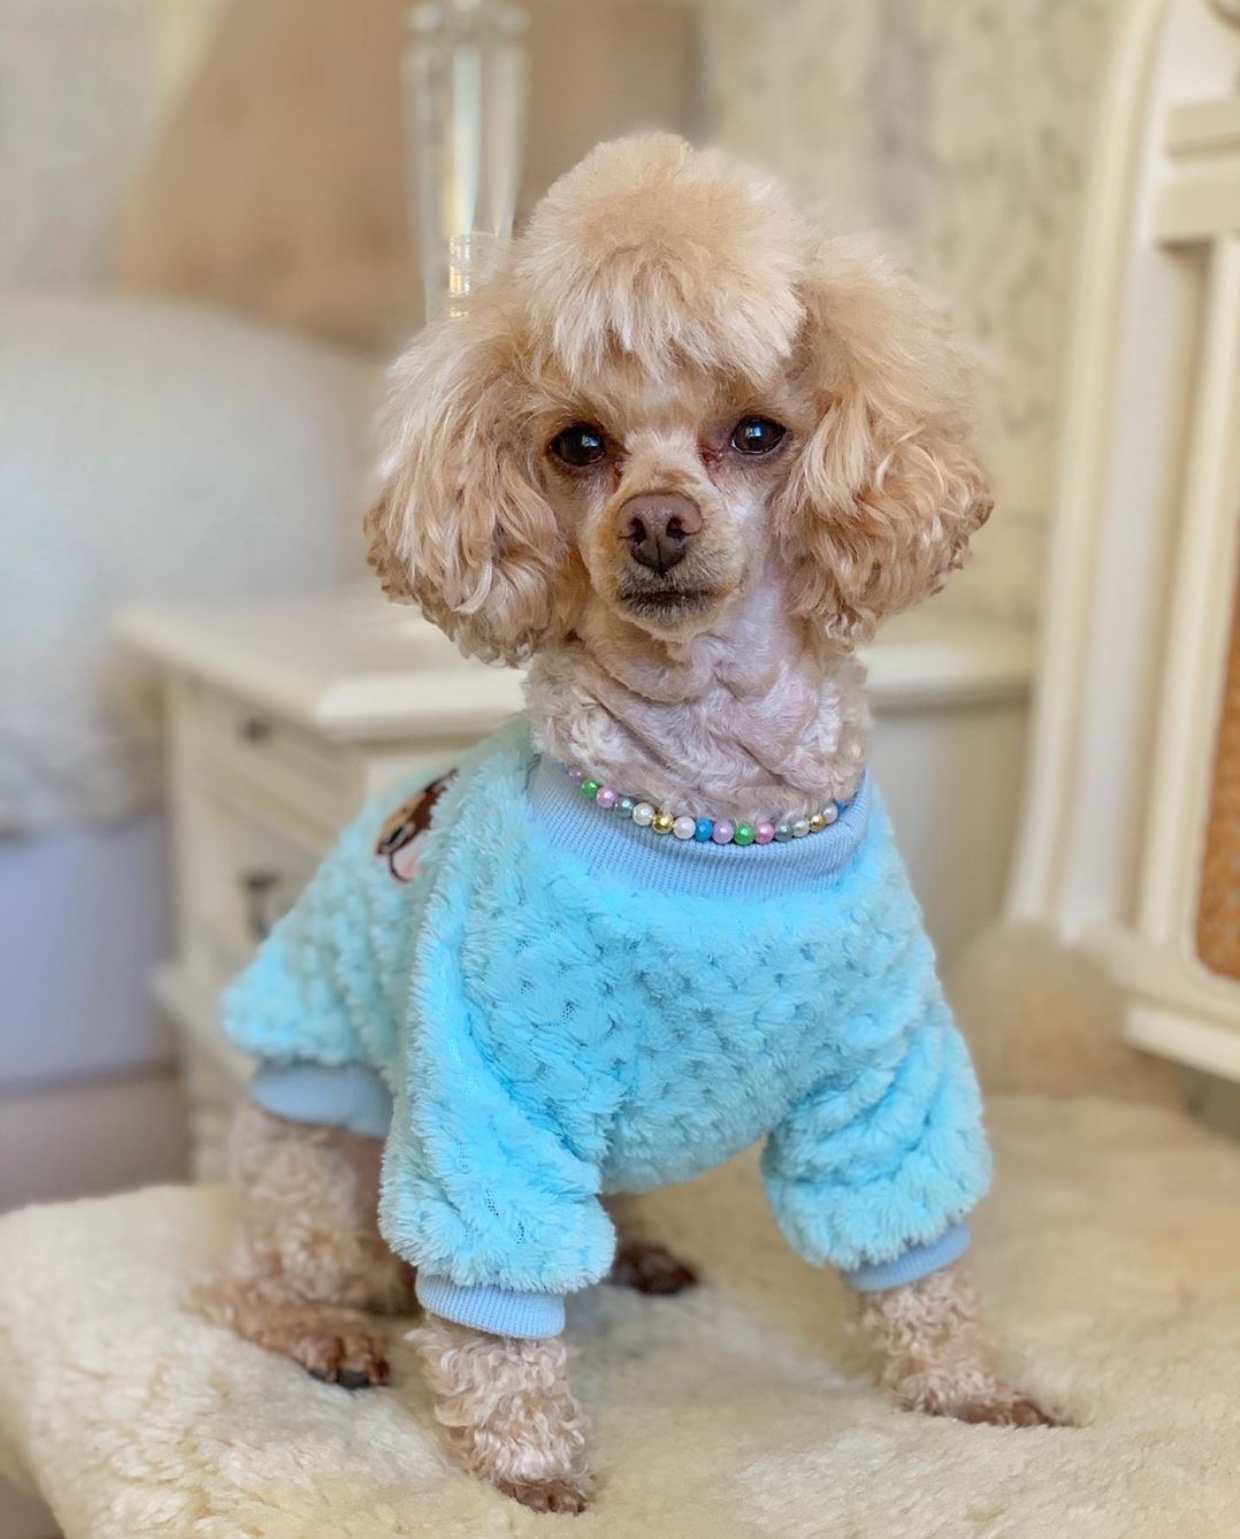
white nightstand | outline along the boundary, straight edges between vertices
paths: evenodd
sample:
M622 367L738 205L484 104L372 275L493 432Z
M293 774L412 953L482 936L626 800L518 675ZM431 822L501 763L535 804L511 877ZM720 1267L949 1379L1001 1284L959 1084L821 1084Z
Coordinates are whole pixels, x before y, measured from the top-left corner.
M232 1108L252 1066L224 1042L217 1025L218 991L242 969L271 923L296 897L338 831L369 795L412 770L433 773L521 706L520 675L463 660L449 642L416 615L360 588L306 599L231 607L132 609L118 618L119 635L162 670L166 690L172 839L178 907L176 956L156 973L155 991L177 1026L191 1115L195 1171L202 1179L220 1177ZM937 943L948 952L997 910L1014 820L1031 652L1027 633L980 622L921 616L890 628L868 656L877 722L874 762ZM959 788L972 781L976 794L961 798Z
M147 608L128 610L118 619L119 636L163 671L167 711L170 813L177 899L177 954L155 976L156 993L178 1028L191 1117L195 1172L211 1180L222 1174L224 1142L238 1091L251 1067L218 1032L216 1004L220 989L242 969L271 923L292 903L341 828L371 794L411 771L433 772L521 707L520 679L512 673L465 662L447 640L418 616L356 589L309 599L206 608Z

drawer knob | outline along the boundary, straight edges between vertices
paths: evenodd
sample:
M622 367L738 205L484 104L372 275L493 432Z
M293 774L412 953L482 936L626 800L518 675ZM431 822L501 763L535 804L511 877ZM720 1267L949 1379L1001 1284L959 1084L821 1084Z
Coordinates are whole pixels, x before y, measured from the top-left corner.
M241 723L239 731L243 740L249 743L260 743L270 738L273 729L270 719L258 716L249 716Z
M289 910L292 900L278 873L272 870L260 869L243 874L242 881L245 897L245 910L247 926L251 938L258 944L266 939L275 925Z

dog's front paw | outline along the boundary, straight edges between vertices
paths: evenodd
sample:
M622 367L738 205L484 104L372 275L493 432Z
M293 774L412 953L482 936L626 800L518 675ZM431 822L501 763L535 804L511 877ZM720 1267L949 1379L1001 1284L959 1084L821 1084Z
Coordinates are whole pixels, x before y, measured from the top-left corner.
M495 1480L497 1490L535 1512L575 1515L585 1510L591 1498L591 1483L589 1479L566 1479L562 1478L538 1482Z
M592 1488L583 1416L568 1383L566 1350L562 1339L523 1339L497 1336L449 1322L430 1313L422 1326L407 1337L420 1351L435 1398L435 1415L444 1428L452 1455L459 1466L493 1485L498 1491L539 1512L577 1513L587 1505Z
M895 1399L902 1409L953 1419L967 1424L1015 1427L1061 1426L1068 1425L1064 1418L1042 1406L1034 1397L992 1377L966 1384L939 1382L932 1373L915 1376L896 1388Z
M344 1325L332 1330L329 1323L323 1328L311 1327L290 1341L289 1354L315 1378L348 1390L354 1390L387 1384L390 1370L379 1341L367 1331Z
M947 1405L937 1413L968 1424L1022 1427L1056 1427L1069 1425L1062 1416L1042 1406L1033 1396L1000 1383L992 1394Z

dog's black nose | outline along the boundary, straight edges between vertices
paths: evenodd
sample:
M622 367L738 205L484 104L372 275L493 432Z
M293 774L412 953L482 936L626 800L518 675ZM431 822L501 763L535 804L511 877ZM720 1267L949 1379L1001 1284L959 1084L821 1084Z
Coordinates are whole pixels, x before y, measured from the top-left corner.
M616 515L616 527L621 539L627 544L633 561L662 576L682 561L693 538L702 529L702 516L698 505L690 498L678 493L648 493L632 497L622 504Z

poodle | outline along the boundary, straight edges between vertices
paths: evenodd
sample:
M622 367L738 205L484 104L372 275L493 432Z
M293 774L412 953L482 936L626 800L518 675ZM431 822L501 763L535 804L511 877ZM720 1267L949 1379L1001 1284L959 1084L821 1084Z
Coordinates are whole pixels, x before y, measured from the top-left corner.
M869 723L858 647L883 619L938 591L992 507L970 438L970 362L934 303L867 242L822 234L768 178L658 134L602 145L550 189L519 238L496 251L461 312L427 327L395 368L382 491L367 521L370 557L390 597L415 603L469 655L528 668L525 713L429 788L412 785L366 809L227 999L226 1029L262 1062L235 1135L243 1214L230 1258L202 1295L208 1315L346 1388L384 1382L388 1371L371 1311L403 1311L415 1285L426 1319L413 1333L457 1462L535 1510L580 1511L593 1490L584 1418L569 1381L563 1296L603 1278L668 1294L695 1282L693 1269L643 1231L626 1195L697 1174L764 1136L763 1176L781 1229L804 1257L843 1271L898 1406L978 1423L1045 1425L1053 1416L1002 1378L961 1258L989 1169L976 1085L866 762Z

